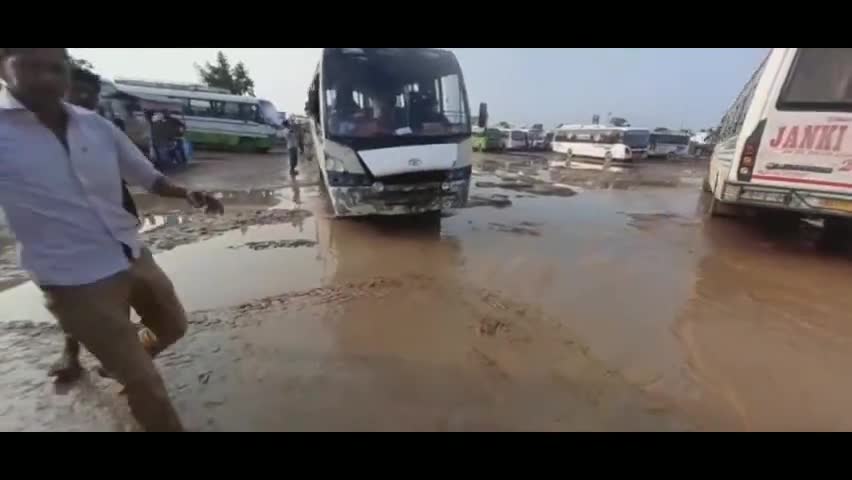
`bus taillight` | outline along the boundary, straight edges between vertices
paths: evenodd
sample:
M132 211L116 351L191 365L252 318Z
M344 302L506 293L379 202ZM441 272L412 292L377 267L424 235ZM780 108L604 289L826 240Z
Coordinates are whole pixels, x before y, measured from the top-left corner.
M737 177L738 181L750 181L751 179L757 156L762 135L766 123L765 119L760 121L754 131L747 138L740 157L739 167L737 171Z

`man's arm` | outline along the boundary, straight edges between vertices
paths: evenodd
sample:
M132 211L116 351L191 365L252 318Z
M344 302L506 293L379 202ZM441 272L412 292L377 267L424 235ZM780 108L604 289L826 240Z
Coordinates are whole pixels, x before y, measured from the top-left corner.
M133 143L128 136L108 121L105 121L111 128L118 150L118 159L121 176L123 180L134 185L140 186L153 193L164 197L183 198L196 208L207 207L207 213L223 213L223 206L219 200L204 192L191 191L173 182L157 170L153 165Z

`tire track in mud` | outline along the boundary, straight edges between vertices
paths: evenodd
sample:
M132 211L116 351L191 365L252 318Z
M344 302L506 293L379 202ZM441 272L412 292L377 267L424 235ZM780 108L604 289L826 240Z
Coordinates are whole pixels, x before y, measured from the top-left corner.
M266 330L255 330L263 325L287 329L295 311L358 303L358 309L383 307L369 302L391 301L394 306L404 305L406 296L421 295L460 305L457 318L441 318L438 331L462 338L452 339L466 351L466 363L481 376L472 378L478 395L507 395L514 421L523 423L525 407L537 394L523 387L529 382L543 394L550 390L555 395L548 403L547 413L530 412L533 423L561 409L559 399L576 403L602 418L602 428L611 428L613 421L624 421L640 430L661 420L659 415L671 413L671 409L648 404L637 388L630 386L620 373L607 368L555 318L546 314L538 306L519 302L499 291L471 286L444 285L440 278L419 274L379 276L271 296L223 308L190 312L189 335L157 360L180 409L190 415L195 427L214 430L220 428L217 411L236 407L228 403L231 394L241 395L225 388L240 369L237 363L246 360L263 369L276 368L282 358L313 365L318 360L294 345L269 347L255 344L251 338ZM91 374L81 388L74 388L70 400L57 397L46 374L47 365L61 349L61 332L58 326L18 321L0 325L0 363L18 373L3 376L0 403L19 405L0 415L0 425L15 429L87 429L87 422L94 422L99 429L133 429L123 399L114 395L115 384ZM338 368L354 369L352 362L406 362L407 368L419 368L421 358L396 357L393 352L357 352ZM322 380L289 380L310 389L329 389L333 378ZM613 420L626 401L643 420ZM579 413L565 413L567 425L588 425ZM36 406L38 410L56 409L42 420L26 413ZM361 315L339 317L349 323L365 320ZM95 361L86 353L83 364L93 366ZM351 324L347 331L357 331L363 325ZM257 381L263 383L263 373L257 373ZM313 316L311 321L321 321L323 317Z

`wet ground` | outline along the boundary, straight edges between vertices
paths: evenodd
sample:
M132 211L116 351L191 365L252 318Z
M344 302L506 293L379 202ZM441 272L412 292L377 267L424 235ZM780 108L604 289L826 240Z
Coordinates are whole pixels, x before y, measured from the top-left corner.
M852 359L851 255L822 247L820 228L806 223L783 229L760 221L705 220L699 184L706 165L699 160L649 162L602 172L592 164L566 164L549 155L477 155L470 207L445 214L439 223L404 219L330 220L314 164L304 164L295 183L288 177L282 155L210 155L177 176L182 182L220 192L229 213L212 219L175 203L140 194L136 198L146 215L142 233L191 313L191 333L157 361L189 429L211 430L852 430L852 380L845 372ZM135 430L117 386L93 372L74 386L55 387L45 373L62 342L33 285L24 282L0 293L0 430ZM0 274L8 286L19 278L6 241L0 244Z

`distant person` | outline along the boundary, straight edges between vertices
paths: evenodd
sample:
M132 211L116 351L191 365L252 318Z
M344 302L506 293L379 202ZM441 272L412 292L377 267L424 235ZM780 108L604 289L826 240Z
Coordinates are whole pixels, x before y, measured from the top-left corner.
M0 206L6 213L8 223L18 240L21 263L46 297L47 306L64 330L82 343L125 388L130 409L145 431L181 431L183 427L152 357L182 337L187 329L187 317L171 282L137 236L137 219L121 206L121 178L161 196L186 199L193 207L206 207L208 212L222 213L223 207L215 197L203 192L185 190L158 172L123 132L96 113L62 102L70 84L70 63L66 48L1 48L0 53L0 76L8 85L0 94ZM128 316L132 307L156 337L142 345Z
M298 175L297 167L299 155L298 132L293 122L290 122L287 127L286 139L289 156L290 171L291 175Z
M183 165L187 163L186 153L184 149L184 137L186 129L184 122L172 115L170 111L165 111L161 120L164 126L163 131L166 144L165 148L169 151L171 156L176 164Z

